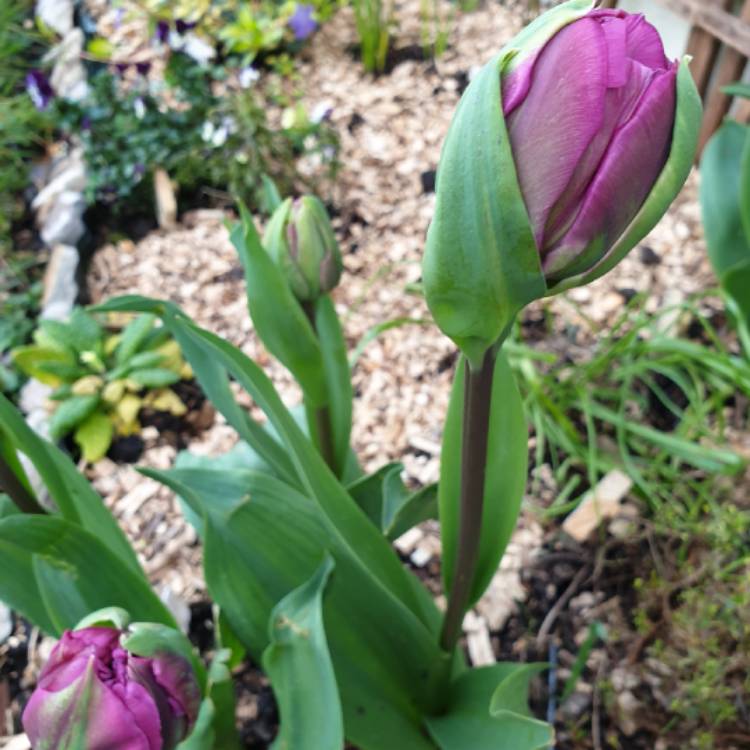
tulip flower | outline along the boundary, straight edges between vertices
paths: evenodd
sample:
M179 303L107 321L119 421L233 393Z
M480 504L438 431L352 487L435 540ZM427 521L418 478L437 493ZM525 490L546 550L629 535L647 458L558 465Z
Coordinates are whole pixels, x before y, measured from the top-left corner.
M700 101L686 63L668 61L657 31L643 17L620 10L595 9L588 0L572 0L547 12L518 36L476 76L462 98L445 144L438 173L436 214L430 228L424 261L424 280L428 303L438 324L475 363L504 333L515 315L527 302L595 279L611 268L655 226L682 186L693 162L700 123Z
M127 639L139 631L136 624L131 631L99 626L64 632L40 674L37 685L24 711L23 724L34 750L55 750L84 748L90 750L171 750L186 737L195 722L201 698L199 686L191 664L184 654L166 650L144 657L127 650Z
M341 253L325 208L317 197L308 195L295 200L287 199L275 211L268 224L263 240L264 246L284 274L296 298L303 302L310 302L331 291L338 283L342 270Z

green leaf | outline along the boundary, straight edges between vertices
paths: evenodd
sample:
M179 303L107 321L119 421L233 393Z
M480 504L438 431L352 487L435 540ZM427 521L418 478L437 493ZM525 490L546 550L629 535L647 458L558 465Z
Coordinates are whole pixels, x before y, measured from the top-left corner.
M115 360L117 365L125 365L139 349L148 336L152 329L156 319L155 315L148 313L144 313L135 318L123 329L121 338L115 351Z
M49 421L50 437L54 440L58 440L63 437L89 417L99 406L101 399L99 395L74 395L59 404Z
M42 366L51 363L58 363L70 368L76 368L76 362L74 356L68 351L40 346L31 344L13 349L11 357L14 365L27 376L35 378L43 383L55 386L59 384L60 380L59 376L49 372L48 368Z
M107 452L111 444L113 432L113 424L108 416L100 412L96 412L91 415L78 426L74 434L74 440L81 450L81 455L86 462L93 463L101 459Z
M348 486L347 490L371 521L388 539L393 540L420 522L438 516L437 497L437 486L431 485L411 494L402 481L403 465L399 463L392 463L384 466L374 473L359 479Z
M143 387L148 388L162 388L174 384L180 380L180 375L171 370L153 367L151 368L137 369L133 370L128 374L128 378Z
M265 210L270 216L276 209L283 201L283 200L275 183L271 177L266 173L262 173L261 177L263 188L263 201Z
M730 96L737 96L745 98L750 98L750 84L747 83L737 82L721 88L724 93Z
M746 320L750 322L750 287L746 284L750 276L750 188L743 184L743 176L750 180L750 128L728 119L707 144L701 164L701 199L708 254L715 272L726 292L735 299Z
M484 502L477 568L471 590L470 605L478 600L492 579L516 524L526 483L528 454L527 447L528 432L521 400L513 373L502 350L497 358L493 379ZM446 589L450 591L453 578L458 539L460 507L461 442L463 413L464 377L466 363L463 359L457 369L444 430L441 457L441 470L438 495L443 553L443 577Z
M326 633L340 690L348 740L369 750L387 750L394 747L405 750L427 750L433 747L423 736L420 727L422 711L440 701L440 689L449 660L437 647L438 616L433 622L431 631L381 586L370 570L360 564L354 552L332 533L316 503L278 480L255 472L231 471L219 488L210 485L217 472L205 472L202 478L196 469L166 472L148 471L205 512L205 573L212 597L220 604L233 629L256 658L268 645L268 620L277 602L311 577L326 551L336 560L336 572L330 582L324 606ZM434 616L438 614L429 600Z
M686 57L680 67L677 78L677 108L670 155L651 192L638 213L617 243L593 269L560 282L550 289L548 294L553 295L570 288L590 283L615 267L659 222L683 186L693 166L702 119L702 103L689 68Z
M94 37L87 43L87 51L94 57L103 60L107 60L112 56L113 50L113 45L107 40L101 37Z
M334 565L330 557L326 557L323 563L308 581L285 596L274 608L271 614L269 631L270 643L263 655L263 666L271 681L279 706L281 721L279 733L273 745L276 749L293 748L300 750L341 750L344 740L342 713L337 685L323 624L322 594Z
M544 295L546 288L534 237L519 185L509 138L502 111L500 78L502 69L513 56L513 52L501 52L476 75L460 101L442 151L437 179L435 215L429 229L423 262L423 278L427 302L439 328L455 342L473 363L479 364L484 353L508 328L517 312L527 303Z
M230 237L238 253L245 272L248 306L256 331L266 347L293 375L300 385L312 407L325 406L328 398L321 349L312 327L282 274L263 247L251 217L244 206L240 205L242 223L232 229Z
M463 673L451 684L448 708L442 716L428 718L426 724L441 750L540 750L552 746L554 738L552 727L547 723L531 718L527 704L528 682L533 675L544 669L543 665L502 663L491 666L469 670Z
M118 524L84 476L79 473L69 458L53 444L37 435L28 425L18 411L0 394L0 429L17 450L25 454L32 462L63 517L73 523L78 524L89 531L115 553L130 567L142 575L136 556Z
M37 584L21 597L17 577L4 574L0 579L0 599L8 602L50 633L59 636L63 630L71 628L93 611L112 606L122 607L137 619L176 627L172 617L152 590L144 577L125 564L103 541L87 531L61 518L33 515L17 515L0 520L0 546L5 563L6 557L14 562L14 573L20 573L23 581L28 583L32 572ZM48 617L39 618L39 601L44 604Z
M214 359L206 358L204 346L195 344L174 322L185 317L178 307L167 301L157 301L134 295L130 295L111 300L95 309L102 311L145 311L162 315L166 326L179 343L184 357L190 364L207 397L238 433L241 439L248 443L274 471L277 475L293 483L297 483L297 475L286 451L266 430L249 416L247 409L237 403L231 389L226 368Z
M315 317L317 334L320 345L327 390L327 400L331 418L337 476L341 477L349 455L352 418L353 391L345 341L343 331L332 301L329 296L322 296L315 304Z

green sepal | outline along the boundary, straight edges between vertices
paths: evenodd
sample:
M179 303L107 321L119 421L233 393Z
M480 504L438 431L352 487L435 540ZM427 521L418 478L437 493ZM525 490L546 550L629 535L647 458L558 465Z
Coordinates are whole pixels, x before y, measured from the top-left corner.
M477 566L472 585L469 606L477 601L490 583L515 528L526 484L528 455L527 445L528 431L521 399L513 373L502 350L498 355L493 377L482 523ZM443 555L442 573L446 591L451 589L458 543L460 514L461 456L465 360L461 360L456 372L443 437L440 480L438 490L438 497Z
M684 57L677 75L677 104L671 151L666 163L652 190L638 213L620 238L601 261L588 271L569 277L550 288L547 295L557 294L568 289L590 283L613 269L658 223L682 188L691 170L695 157L702 118L702 104L688 65L689 59Z
M429 229L423 262L423 278L427 302L437 324L460 348L472 364L479 365L484 353L506 330L517 312L527 303L544 295L546 286L531 226L519 185L501 102L501 73L515 53L510 50L498 55L479 72L462 97L443 147L438 174L435 215Z

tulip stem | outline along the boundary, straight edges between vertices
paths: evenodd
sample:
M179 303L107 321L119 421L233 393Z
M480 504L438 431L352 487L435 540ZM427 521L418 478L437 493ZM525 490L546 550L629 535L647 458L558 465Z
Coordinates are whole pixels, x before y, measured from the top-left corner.
M482 365L474 370L467 361L465 366L464 399L462 433L459 532L453 579L440 640L441 647L450 653L455 647L462 630L462 622L468 606L479 554L479 545L483 511L493 374L497 353L493 348L486 352Z
M33 495L19 479L0 453L0 490L6 493L21 512L29 514L45 514L46 512Z
M338 470L334 447L331 415L329 405L307 410L313 412L314 424L309 425L311 431L314 431L314 436L320 453L329 468L338 476ZM318 337L315 306L315 302L302 302L301 305L312 327L314 333Z

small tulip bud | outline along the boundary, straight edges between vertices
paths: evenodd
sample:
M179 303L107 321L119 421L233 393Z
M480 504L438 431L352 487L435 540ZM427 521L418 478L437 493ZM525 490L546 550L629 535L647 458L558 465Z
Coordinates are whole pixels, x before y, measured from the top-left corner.
M641 16L618 10L595 9L591 0L570 0L544 14L520 34L475 76L461 100L444 146L438 173L435 217L429 231L423 267L426 298L439 327L457 343L474 364L502 336L519 310L534 299L594 280L615 266L657 223L683 185L694 159L701 116L700 100L686 63L668 61L658 32Z
M319 199L313 196L305 196L297 200L287 199L277 208L270 220L263 238L264 246L284 275L298 300L307 302L312 301L329 292L338 284L342 270L341 253L325 208Z
M39 676L37 685L23 713L23 725L34 750L59 750L63 748L94 750L173 750L188 734L196 720L201 698L200 689L191 662L181 650L159 650L147 656L137 655L142 649L129 650L128 639L134 638L139 626L135 624L131 630L98 626L64 632ZM172 633L178 639L182 635L161 626L143 625ZM159 643L169 643L162 632Z

